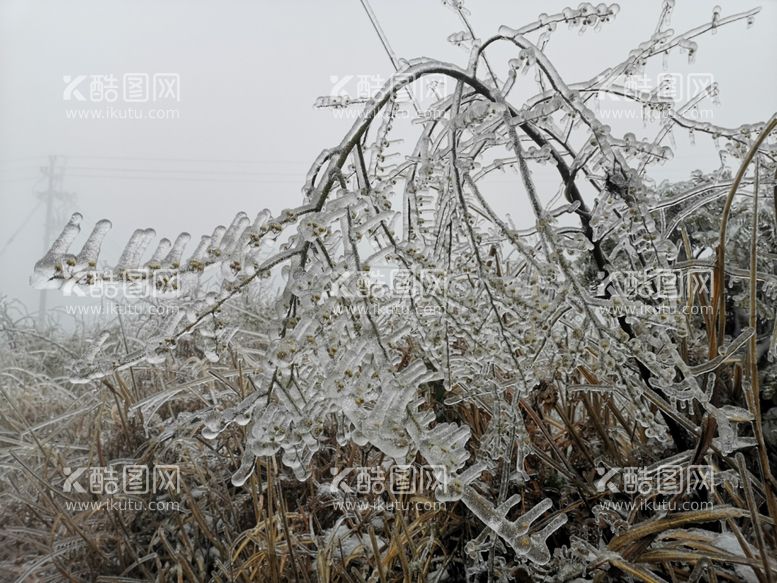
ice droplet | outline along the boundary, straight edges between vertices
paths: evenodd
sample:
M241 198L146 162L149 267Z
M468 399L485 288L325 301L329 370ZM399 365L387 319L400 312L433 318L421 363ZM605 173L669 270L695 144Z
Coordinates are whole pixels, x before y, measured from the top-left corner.
M712 21L711 22L712 30L712 34L717 34L718 25L720 20L721 10L722 10L720 6L716 5L713 9Z
M226 429L227 424L222 414L216 411L212 411L205 416L202 432L203 437L207 439L213 439Z
M250 413L246 412L239 412L235 414L234 421L237 425L242 426L246 426L250 422L251 418Z
M246 453L241 463L240 468L232 475L231 480L234 487L242 487L253 473L254 469L255 459L253 455L249 453Z

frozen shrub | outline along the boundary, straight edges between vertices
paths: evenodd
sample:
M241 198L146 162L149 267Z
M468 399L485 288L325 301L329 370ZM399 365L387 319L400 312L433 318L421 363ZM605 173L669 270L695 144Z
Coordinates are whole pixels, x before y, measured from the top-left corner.
M243 438L241 462L230 479L234 488L248 487L278 459L300 482L332 481L329 495L340 490L320 464L343 465L346 448L358 447L366 463L432 466L437 484L427 494L475 517L482 527L466 530L464 564L448 568L441 557L426 561L425 572L453 578L455 569L508 581L520 564L540 580L566 580L603 567L646 580L701 576L707 562L670 553L694 547L689 537L671 542L670 524L702 526L759 512L777 520L777 511L760 410L774 400L762 378L774 378L775 335L774 208L755 201L739 204L732 196L746 184L762 197L775 173L774 121L731 129L692 121L687 109L718 95L716 85L680 105L656 92L629 90L629 81L658 56L684 51L692 63L700 33L753 19L757 9L724 17L718 8L707 25L679 34L668 28L673 2L664 2L655 34L590 81L566 82L542 49L561 23L582 31L611 25L619 5L583 3L518 28L502 26L494 37L478 39L460 2L447 2L471 31L451 34L449 41L470 51L465 68L425 58L401 63L400 71L370 100L337 147L322 152L308 174L301 204L274 217L264 210L252 222L244 212L203 238L191 256L183 259L188 234L162 240L150 260L142 261L154 232L136 230L112 273L120 278L141 267L139 279L159 290L170 285L155 274L171 269L176 293L159 299L180 306L179 315L163 322L128 356L109 335L97 341L72 381L90 384L137 365L172 366L183 341L193 344L221 381L225 368L250 380L250 387L222 380L223 398L211 399L208 410L184 418L187 432L196 421L203 437L217 444L234 430ZM600 482L608 469L638 466L656 471L668 463L688 468L705 462L719 473L703 494L719 506L705 514L690 515L670 510L655 519L601 505L603 496L625 496L625 487ZM100 220L80 254L69 254L82 218L75 214L48 254L36 264L32 282L38 287L88 286L109 222ZM654 184L649 169L674 157L667 140L682 127L718 141L722 168L677 184ZM456 88L433 105L435 115L419 119L417 143L407 152L391 136L400 122L396 95L416 79L432 76L450 78ZM653 141L617 134L596 116L597 101L611 94L630 100L659 131ZM521 232L489 204L487 176L509 171L533 216L533 228ZM321 531L320 548L337 547L340 559L381 549L357 515L351 530L341 520ZM246 328L238 306L263 280L283 282L260 330ZM761 573L771 570L765 550L772 537L759 519L745 528L760 546L742 551ZM499 77L487 59L496 42L515 49L505 76ZM557 174L558 193L540 193L531 172L545 165ZM513 104L514 85L536 83L536 96ZM135 408L148 422L159 409L153 397ZM349 107L349 100L320 98L318 107ZM751 469L732 455L747 451ZM200 274L214 272L215 284L206 285ZM741 168L734 180L726 160ZM373 580L386 575L374 565Z

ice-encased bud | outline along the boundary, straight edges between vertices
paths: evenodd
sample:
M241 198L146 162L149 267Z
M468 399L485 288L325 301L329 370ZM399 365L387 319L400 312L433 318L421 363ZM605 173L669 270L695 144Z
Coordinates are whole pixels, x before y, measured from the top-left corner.
M71 244L80 231L80 223L83 217L80 213L73 213L60 234L46 254L35 265L29 282L34 289L57 289L61 287L68 264L75 266L77 259L73 256L65 256Z

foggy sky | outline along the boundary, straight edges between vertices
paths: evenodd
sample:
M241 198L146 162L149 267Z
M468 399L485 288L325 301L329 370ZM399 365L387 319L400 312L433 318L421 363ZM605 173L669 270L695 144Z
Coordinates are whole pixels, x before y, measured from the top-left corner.
M37 308L37 292L28 287L32 265L42 254L45 212L36 195L48 185L40 169L52 154L65 164L64 188L74 199L56 207L60 221L76 209L84 214L84 232L102 217L110 218L114 225L103 252L114 259L135 227L155 227L158 235L171 237L185 229L197 238L243 209L252 216L266 206L274 212L300 203L305 171L321 149L337 144L352 122L312 107L315 97L331 93L332 77L377 75L385 79L394 71L358 0L210 1L0 0L0 250L0 294L23 299L32 310ZM700 38L696 65L689 66L685 57L672 54L669 70L711 72L721 88L721 103L711 121L724 127L765 120L774 112L777 2L765 2L751 30L742 21ZM63 101L64 76L178 73L181 101L163 105L178 108L179 120L98 120L66 119L66 109L84 105ZM567 82L581 81L625 59L629 51L653 32L661 2L623 1L617 19L598 32L578 33L561 25L551 39L548 54ZM463 28L456 15L437 0L372 0L372 4L397 55L406 58L428 56L466 66L467 53L445 41L447 36ZM554 13L566 7L567 1L471 0L467 3L478 36L492 36L500 24L516 27L531 21L541 12ZM651 174L677 180L695 168L712 169L718 165L710 140L698 136L694 147L678 132L675 160ZM758 5L745 1L678 0L671 26L678 32L709 20L715 3L723 7L723 16ZM526 209L514 178L495 182L488 195L498 209L520 217ZM494 51L491 60L500 64L515 56L507 46ZM622 125L652 138L656 127L643 129L641 120ZM28 224L6 248L6 243L29 215ZM49 305L62 301L53 293ZM534 85L530 75L520 82Z

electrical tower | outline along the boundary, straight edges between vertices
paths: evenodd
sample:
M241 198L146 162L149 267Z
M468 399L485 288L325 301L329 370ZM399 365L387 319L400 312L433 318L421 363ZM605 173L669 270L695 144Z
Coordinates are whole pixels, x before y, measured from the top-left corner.
M41 203L45 205L45 219L43 235L43 253L47 253L53 241L55 225L62 223L62 212L61 207L74 200L74 194L62 191L65 169L63 164L57 167L58 161L57 156L51 155L49 159L49 166L41 167L41 171L48 180L48 189L37 194ZM39 298L38 319L38 325L40 329L44 329L47 304L47 290L41 290ZM55 203L59 203L59 208L55 208Z

